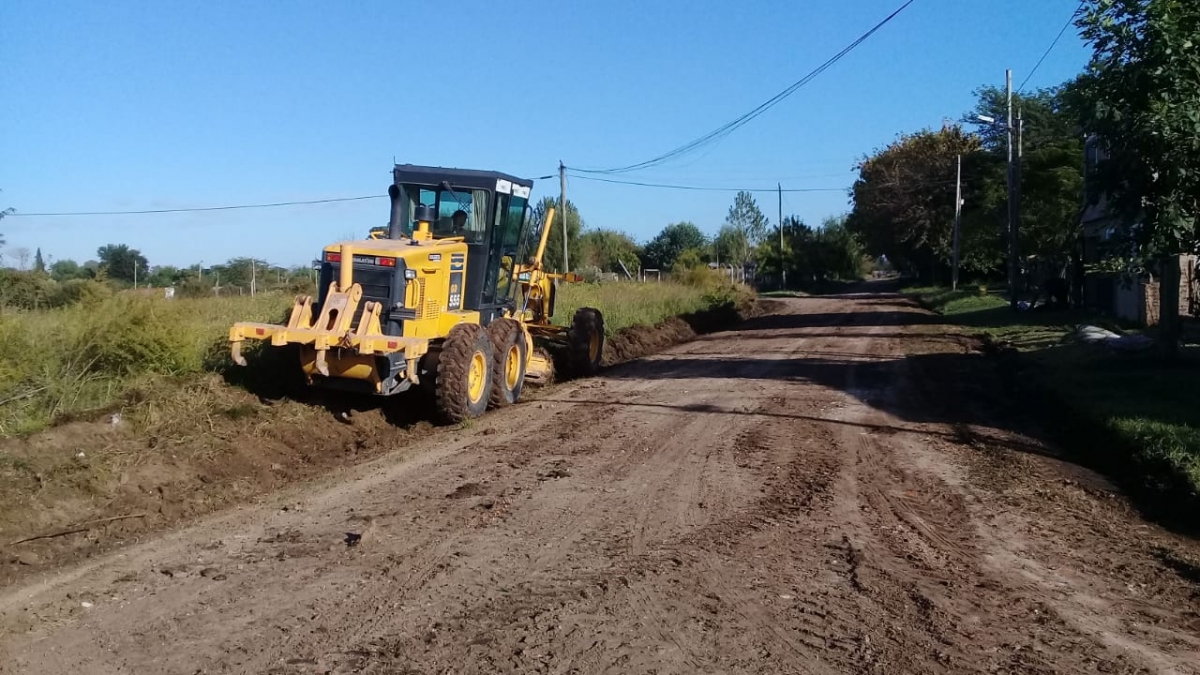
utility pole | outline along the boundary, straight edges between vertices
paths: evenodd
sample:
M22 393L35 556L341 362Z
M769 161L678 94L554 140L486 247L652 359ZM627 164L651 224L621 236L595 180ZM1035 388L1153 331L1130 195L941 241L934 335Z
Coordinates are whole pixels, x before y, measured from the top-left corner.
M567 206L567 193L566 168L560 159L560 177L561 199L560 207L563 238L563 268L562 272L565 273L569 271L568 247Z
M1010 307L1015 311L1018 305L1018 274L1016 244L1016 233L1014 181L1014 128L1012 110L1012 70L1006 70L1006 84L1007 114L1005 122L1007 133L1007 171L1008 205L1008 256L1010 299Z
M1020 274L1020 262L1021 258L1020 247L1021 212L1023 170L1023 131L1024 123L1023 105L1018 108L1016 123L1017 149L1014 171L1013 192L1013 254L1018 266L1018 274Z
M955 218L953 236L952 290L957 290L959 276L960 254L960 237L962 202L962 188L961 184L962 174L962 157L960 153L957 158L956 200L955 209Z
M251 292L251 296L254 297L256 293L256 262L252 257L251 262L252 272L252 276L250 288Z
M786 274L784 252L784 225L782 211L782 190L781 183L777 184L778 190L778 209L780 237L780 247L779 251L780 255L781 283L781 290L786 290Z
M133 262L133 286L136 290L137 286L137 279L138 265L136 259Z

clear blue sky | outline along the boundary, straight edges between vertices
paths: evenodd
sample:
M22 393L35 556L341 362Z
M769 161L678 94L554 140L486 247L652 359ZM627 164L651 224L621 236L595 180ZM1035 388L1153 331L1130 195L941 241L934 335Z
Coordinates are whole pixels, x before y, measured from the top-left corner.
M900 5L900 0L512 2L233 2L178 3L5 0L0 8L0 204L26 212L171 208L384 194L393 157L399 162L494 169L534 178L554 172L559 160L581 168L624 165L658 155L733 119L794 82ZM626 178L710 186L810 188L850 186L856 159L907 131L936 126L969 110L977 86L1002 83L1008 67L1019 85L1079 2L1075 0L918 0L907 11L818 79L705 153ZM386 199L328 205L171 215L3 219L0 229L9 244L60 258L89 259L105 243L128 243L144 252L153 264L206 265L244 254L286 265L309 262L324 243L386 223ZM689 220L714 233L733 200L733 193L699 193L609 185L572 179L569 190L589 226L617 228L645 241L670 221ZM1082 69L1088 53L1072 27L1030 83L1031 88L1059 83ZM785 195L785 210L813 222L849 209L846 194L834 192ZM536 182L534 196L558 194L557 179ZM763 194L759 202L775 221L776 196Z

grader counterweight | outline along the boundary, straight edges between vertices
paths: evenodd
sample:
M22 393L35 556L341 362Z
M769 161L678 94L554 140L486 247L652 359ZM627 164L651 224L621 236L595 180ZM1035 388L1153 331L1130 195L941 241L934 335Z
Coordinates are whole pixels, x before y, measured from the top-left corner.
M578 309L569 327L552 323L558 282L580 281L576 274L546 272L542 261L555 210L550 209L541 224L532 223L529 200L533 181L495 172L396 164L390 189L391 213L386 234L374 230L368 239L334 243L323 250L317 298L298 296L285 324L237 323L230 330L231 355L236 364L247 365L241 349L246 340L261 341L274 348L297 347L301 369L309 385L392 397L415 386L432 398L440 421L452 424L519 401L524 384L543 384L554 376L549 350L557 346L566 352L571 376L588 376L598 371L604 342L603 315L595 308Z

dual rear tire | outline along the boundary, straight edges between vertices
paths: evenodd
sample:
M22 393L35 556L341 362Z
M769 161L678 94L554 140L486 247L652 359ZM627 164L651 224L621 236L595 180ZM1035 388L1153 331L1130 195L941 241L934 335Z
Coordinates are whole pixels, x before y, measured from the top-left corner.
M477 324L459 324L450 331L437 353L433 389L437 417L442 423L453 424L479 417L490 407L497 408L511 405L519 400L524 384L527 362L527 347L521 325L513 319L500 319L493 322L485 329Z
M491 393L489 403L492 408L506 407L517 402L523 389L528 361L528 346L525 339L525 332L518 321L508 318L494 320L487 328L487 333L491 341L494 355Z
M483 415L488 408L500 408L510 406L519 400L524 386L529 355L524 329L518 321L507 317L492 321L486 329L478 324L460 324L451 329L436 355L436 378L433 388L437 416L442 423L455 424ZM600 369L604 345L604 324L602 314L594 308L581 308L575 314L568 332L567 354L572 377L593 377Z

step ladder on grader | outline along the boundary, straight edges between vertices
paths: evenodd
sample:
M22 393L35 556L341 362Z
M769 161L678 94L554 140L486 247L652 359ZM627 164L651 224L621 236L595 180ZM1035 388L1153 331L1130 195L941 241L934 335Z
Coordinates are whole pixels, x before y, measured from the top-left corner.
M555 376L551 351L564 354L569 376L591 376L598 371L605 341L602 312L593 308L577 309L569 326L553 324L557 283L580 281L578 274L546 272L542 262L555 213L551 207L540 224L532 222L529 200L532 181L497 172L407 165L395 165L390 189L391 215L386 232L375 230L368 239L334 243L323 249L317 298L298 296L285 324L239 322L230 328L231 355L237 365L247 365L241 350L246 340L260 341L272 348L297 347L300 367L308 385L391 397L416 386L432 399L440 421L451 424L482 415L490 407L503 407L518 402L525 384L546 384Z

